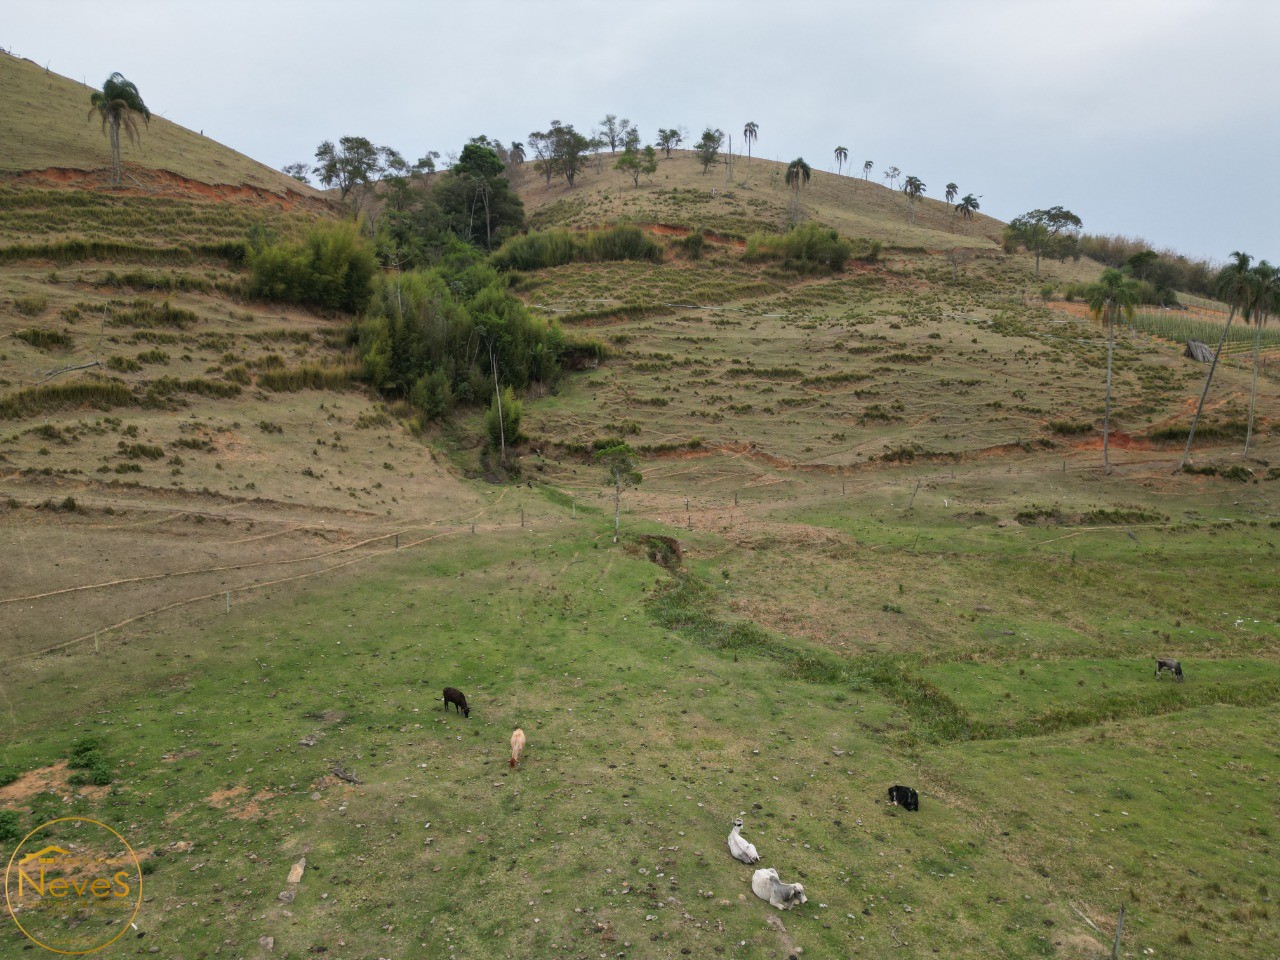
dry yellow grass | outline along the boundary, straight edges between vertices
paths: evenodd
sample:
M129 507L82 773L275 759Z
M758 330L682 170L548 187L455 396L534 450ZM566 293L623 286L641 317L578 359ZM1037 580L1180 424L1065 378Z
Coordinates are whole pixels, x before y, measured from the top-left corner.
M111 152L99 120L88 117L91 88L47 70L28 60L0 54L0 96L6 104L5 135L0 138L0 173L56 168L102 171L105 185ZM281 195L291 191L313 198L321 194L275 170L155 113L149 125L142 127L140 144L123 144L126 175L131 166L167 170L186 178L209 184L249 185ZM163 90L141 90L143 98L155 112L163 101Z

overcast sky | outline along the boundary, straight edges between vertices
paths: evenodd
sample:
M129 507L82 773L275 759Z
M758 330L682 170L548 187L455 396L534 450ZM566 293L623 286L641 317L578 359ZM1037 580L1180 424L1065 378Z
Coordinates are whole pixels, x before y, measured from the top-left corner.
M1280 32L1280 3L1273 0L880 0L714 0L582 0L283 2L279 0L115 0L108 6L76 0L8 3L0 27L0 46L93 86L117 69L137 84L151 110L275 167L312 157L318 142L354 133L397 148L411 161L432 148L448 154L479 133L511 142L558 119L587 132L608 112L632 119L648 143L660 127L683 125L695 138L707 124L732 133L737 150L746 121L759 124L756 155L829 169L836 145L847 146L854 167L873 159L876 178L891 164L921 178L938 197L949 180L982 197L982 210L1005 220L1032 208L1062 204L1082 217L1087 232L1143 236L1155 245L1220 260L1236 249L1280 261L1280 73L1275 58Z

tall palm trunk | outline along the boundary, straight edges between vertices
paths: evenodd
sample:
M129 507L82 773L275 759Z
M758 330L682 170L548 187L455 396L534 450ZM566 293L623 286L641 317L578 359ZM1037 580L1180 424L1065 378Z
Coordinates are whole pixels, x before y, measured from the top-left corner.
M120 138L120 122L118 118L113 118L110 124L109 138L112 156L112 184L119 185L122 181Z
M1229 313L1229 319L1225 326L1214 354L1210 369L1207 375L1200 399L1190 429L1183 455L1178 470L1184 469L1188 459L1194 436L1215 371L1232 322L1236 311L1236 305L1233 304Z
M1242 456L1247 457L1249 452L1255 413L1260 355L1260 342L1262 325L1265 315L1259 311L1255 319L1256 325L1253 358L1253 368L1251 397L1244 449Z
M1116 307L1113 305L1108 312L1108 343L1107 366L1104 417L1104 473L1109 476L1112 471L1109 462L1109 419L1111 402L1113 349L1114 343L1114 320Z

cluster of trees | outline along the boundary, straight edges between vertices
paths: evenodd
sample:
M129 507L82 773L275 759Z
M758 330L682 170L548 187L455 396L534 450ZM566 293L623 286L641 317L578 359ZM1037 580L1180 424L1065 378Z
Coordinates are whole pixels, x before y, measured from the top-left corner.
M1151 283L1157 291L1182 291L1208 297L1216 296L1216 285L1219 269L1208 260L1190 258L1170 250L1153 250L1150 244L1139 238L1082 234L1079 239L1078 247L1080 254L1109 267L1118 268L1129 266L1136 278Z
M324 223L313 227L300 242L279 242L262 230L253 231L250 236L246 260L250 271L249 289L252 295L265 300L306 305L329 311L360 312L369 303L378 266L372 247L353 223Z
M1179 469L1186 466L1195 434L1221 353L1233 321L1238 316L1255 326L1252 388L1243 455L1247 457L1251 441L1255 415L1262 328L1271 317L1280 314L1280 269L1263 260L1255 264L1250 254L1234 251L1226 267L1217 273L1213 286L1214 293L1229 305L1229 314L1213 356L1189 430ZM1089 288L1089 304L1096 320L1106 320L1108 337L1103 435L1103 470L1109 474L1109 422L1111 402L1115 322L1122 315L1132 320L1136 307L1142 300L1143 283L1134 275L1138 269L1148 268L1159 259L1151 250L1132 254L1125 266L1105 268L1099 281Z

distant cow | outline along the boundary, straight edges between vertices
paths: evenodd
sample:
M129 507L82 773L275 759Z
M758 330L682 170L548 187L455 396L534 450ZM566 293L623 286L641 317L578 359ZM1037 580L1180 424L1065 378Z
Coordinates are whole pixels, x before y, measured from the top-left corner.
M511 749L510 765L514 769L518 764L526 744L526 736L522 729L516 728L513 732L510 739Z
M445 708L447 713L449 704L453 704L463 716L469 718L470 710L464 694L460 691L451 687L446 687L443 691L443 699L445 703Z
M1184 679L1183 671L1179 660L1168 658L1157 658L1154 676L1158 679L1162 671L1167 671L1172 673L1177 682L1182 682Z
M916 790L907 786L895 785L888 789L889 804L894 805L900 805L909 811L916 812L919 808L918 794Z

